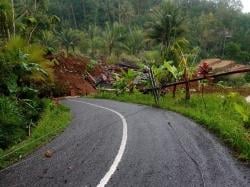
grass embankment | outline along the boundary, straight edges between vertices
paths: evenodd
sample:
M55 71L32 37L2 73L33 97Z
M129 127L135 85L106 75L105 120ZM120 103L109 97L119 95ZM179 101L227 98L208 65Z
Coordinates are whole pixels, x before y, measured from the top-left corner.
M183 115L191 118L198 123L204 126L214 133L223 140L223 142L230 146L238 158L246 161L250 161L250 131L245 127L242 118L236 111L234 107L235 102L239 104L247 110L250 115L250 106L246 103L242 97L238 96L235 98L228 96L224 96L217 94L208 94L204 96L205 104L202 99L201 95L193 95L190 101L186 101L181 98L184 96L178 96L175 100L170 96L165 96L161 98L160 108L171 110L183 114ZM124 102L128 102L147 105L154 106L154 98L150 95L144 95L140 93L130 94L115 95L115 94L104 92L94 96L96 98L109 99L116 100Z
M62 105L56 106L49 102L47 102L46 105L45 109L36 127L33 128L31 136L27 138L27 139L16 145L7 150L3 151L0 152L0 169L2 169L14 163L31 153L39 147L47 143L51 140L57 135L64 130L69 123L70 119L70 113L69 109Z

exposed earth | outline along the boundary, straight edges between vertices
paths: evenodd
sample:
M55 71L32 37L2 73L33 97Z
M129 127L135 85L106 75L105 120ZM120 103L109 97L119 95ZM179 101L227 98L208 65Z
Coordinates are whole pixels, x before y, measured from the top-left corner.
M82 56L65 56L65 54L60 54L53 56L49 56L48 59L54 61L54 65L55 79L57 87L63 92L58 95L54 97L67 96L88 95L96 92L97 87L111 88L113 83L115 82L115 77L121 76L121 72L126 71L131 68L137 70L139 68L132 62L130 62L125 59L118 63L113 65L107 64L106 60L101 58L96 63L92 63L90 59L86 57ZM205 59L200 62L197 68L203 63L207 63L212 70L212 73L216 73L225 71L229 71L247 68L249 66L238 64L233 61L229 61L218 59ZM226 93L237 92L244 96L248 96L250 91L250 87L241 87L237 88L223 87L218 85L211 82L204 89L204 93ZM201 92L199 84L196 82L190 84L191 90L195 90L195 92ZM242 74L232 75L231 77L244 76ZM178 86L178 89L185 87L183 86ZM143 76L147 78L147 74ZM140 76L136 78L140 80Z

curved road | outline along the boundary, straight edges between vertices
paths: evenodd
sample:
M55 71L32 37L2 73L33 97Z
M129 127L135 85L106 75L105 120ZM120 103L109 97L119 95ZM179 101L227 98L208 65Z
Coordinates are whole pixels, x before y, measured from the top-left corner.
M138 186L158 187L167 186L173 187L184 186L216 186L220 187L225 186L239 187L244 186L250 186L250 169L233 159L229 151L223 146L219 142L216 138L200 126L190 120L175 113L149 107L102 100L80 99L69 99L62 102L72 109L73 116L73 120L69 128L59 137L24 160L4 170L0 171L0 187L23 186L23 187L44 186L70 186L74 187L107 186L117 187ZM51 158L45 158L44 153L49 149L55 150Z

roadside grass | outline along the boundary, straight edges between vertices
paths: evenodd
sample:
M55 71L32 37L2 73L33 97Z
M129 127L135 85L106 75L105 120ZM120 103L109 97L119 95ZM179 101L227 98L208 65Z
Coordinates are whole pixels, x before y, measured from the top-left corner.
M183 94L178 94L178 95L174 100L171 95L161 97L159 107L165 109L180 113L187 117L189 117L195 121L208 129L217 135L223 142L231 147L235 154L238 159L245 161L250 161L250 130L244 127L244 123L241 116L235 111L234 107L234 103L237 103L246 108L250 115L250 105L245 102L244 98L240 96L236 96L236 98L231 98L227 96L220 94L208 94L204 95L204 101L201 96L202 95L196 94L192 95L191 100L186 102L183 98ZM155 106L153 97L150 95L146 95L139 93L128 94L128 93L117 95L113 93L102 92L92 96L95 98L110 99L125 102L127 102Z
M39 147L49 142L50 141L61 132L66 128L70 121L71 116L70 113L69 109L64 106L60 105L56 106L53 104L48 100L47 102L46 100L46 106L44 111L41 116L41 118L38 123L37 126L32 129L32 133L30 137L27 137L27 139L12 147L6 150L0 150L0 169L3 169L12 164L18 161L33 152Z

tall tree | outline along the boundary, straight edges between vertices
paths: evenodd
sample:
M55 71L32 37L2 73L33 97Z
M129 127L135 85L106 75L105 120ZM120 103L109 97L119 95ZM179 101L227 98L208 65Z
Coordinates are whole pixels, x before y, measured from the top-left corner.
M180 14L178 7L170 1L168 1L163 3L160 7L156 8L152 13L151 21L147 24L148 31L147 32L147 37L153 41L158 44L160 44L161 51L162 57L166 57L167 54L170 47L177 38L181 37L184 33L183 23L184 19Z
M104 33L104 38L106 47L108 51L108 54L110 57L113 51L114 47L119 47L120 43L124 38L124 30L123 26L116 22L112 24L108 23L106 23L106 25Z

